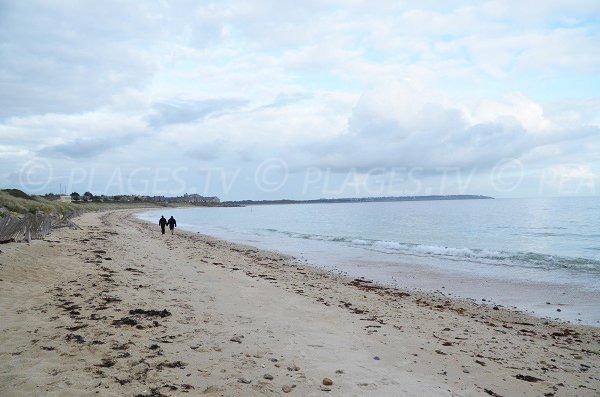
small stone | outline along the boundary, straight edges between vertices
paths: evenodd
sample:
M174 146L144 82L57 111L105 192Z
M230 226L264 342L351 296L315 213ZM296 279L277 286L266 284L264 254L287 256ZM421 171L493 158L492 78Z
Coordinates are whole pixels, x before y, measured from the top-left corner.
M380 360L380 357L378 356L374 356L373 359L376 360Z
M275 378L270 374L266 374L262 377L265 379L269 380L273 380Z
M337 374L344 374L344 370L339 369L334 372Z
M292 391L292 387L289 386L289 385L285 385L282 387L282 391L285 393L290 393Z
M466 368L465 367L462 371L464 372L462 373L470 373L470 370Z
M241 345L242 341L241 338L237 336L235 336L231 338L230 341L240 343Z
M294 366L294 371L298 372L299 371L302 369L298 366Z
M250 384L251 382L251 380L243 377L241 378L239 378L238 381L239 383Z
M323 385L328 386L329 386L333 385L333 381L329 378L325 377L322 381Z
M321 386L320 390L322 391L329 392L333 389L329 388L331 387Z

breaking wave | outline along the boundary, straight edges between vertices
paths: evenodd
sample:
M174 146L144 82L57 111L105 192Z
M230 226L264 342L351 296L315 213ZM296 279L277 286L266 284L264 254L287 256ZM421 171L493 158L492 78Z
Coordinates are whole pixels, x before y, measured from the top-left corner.
M453 247L411 243L387 240L378 240L363 238L332 236L317 234L310 234L285 231L274 229L263 229L269 232L286 236L291 238L331 242L392 255L424 257L433 257L453 261L469 262L508 267L534 268L544 270L567 269L600 274L600 261L587 258L577 258L543 254L532 252L517 252L499 251L462 247Z

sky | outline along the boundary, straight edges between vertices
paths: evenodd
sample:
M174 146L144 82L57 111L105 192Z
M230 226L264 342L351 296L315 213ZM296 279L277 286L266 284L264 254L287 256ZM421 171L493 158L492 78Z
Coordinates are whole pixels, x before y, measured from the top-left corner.
M0 1L0 188L19 188L33 194L84 191L101 194L179 195L187 192L219 197L223 200L457 194L482 194L497 197L584 196L600 194L600 2L594 0L413 1L307 0L302 2L275 0L233 1Z

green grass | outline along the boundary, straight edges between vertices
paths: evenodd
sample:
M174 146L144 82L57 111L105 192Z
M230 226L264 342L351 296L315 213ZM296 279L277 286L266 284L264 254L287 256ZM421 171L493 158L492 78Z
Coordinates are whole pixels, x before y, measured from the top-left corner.
M9 212L21 214L32 213L34 214L39 212L48 213L63 213L76 210L77 206L74 204L61 202L49 201L45 199L37 197L31 197L20 191L15 189L7 189L5 190L0 190L0 207L6 208Z

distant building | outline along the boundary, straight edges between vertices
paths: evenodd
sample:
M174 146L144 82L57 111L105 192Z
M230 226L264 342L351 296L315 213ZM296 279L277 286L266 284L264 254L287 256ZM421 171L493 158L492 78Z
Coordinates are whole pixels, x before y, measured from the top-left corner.
M177 201L181 201L191 203L220 203L220 199L219 198L214 196L212 197L208 197L202 196L198 194L189 194L185 193L183 197L176 198L179 199L183 199Z
M63 202L70 202L72 201L72 197L69 195L60 195L58 199L58 201Z

